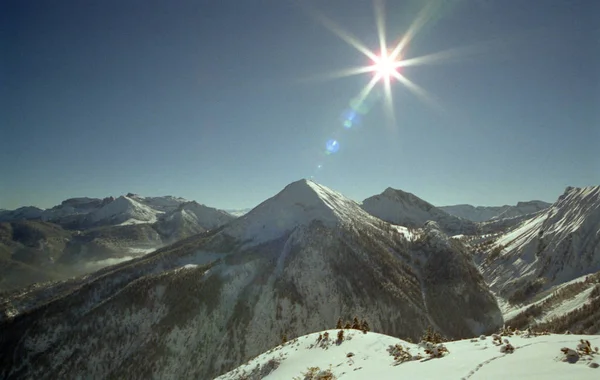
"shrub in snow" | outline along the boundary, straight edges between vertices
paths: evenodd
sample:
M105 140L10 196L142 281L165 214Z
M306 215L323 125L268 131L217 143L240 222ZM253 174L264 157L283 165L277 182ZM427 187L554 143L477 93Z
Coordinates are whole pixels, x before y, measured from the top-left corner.
M304 376L303 380L335 380L336 378L331 371L332 370L326 369L328 370L322 370L318 367L309 367L307 371L302 375Z
M435 331L429 326L425 331L421 339L422 342L430 342L436 344L441 343L447 341L447 339L445 338L439 333Z
M581 354L582 355L593 355L594 352L589 341L581 339L579 344L577 346L577 352Z
M481 340L485 340L488 338L484 335L482 335L478 338Z
M358 317L354 317L353 321L347 321L345 324L341 318L339 318L336 325L336 329L354 329L358 330L363 331L363 333L370 331L370 328L368 323L365 319L359 320Z
M492 336L493 340L493 344L497 345L501 345L502 344L502 340L501 336L497 334L493 334Z
M360 330L361 329L361 325L357 317L354 317L352 327L352 329L356 329Z
M282 345L286 343L287 343L287 334L284 333L282 336Z
M344 339L344 330L339 330L337 336L337 340L336 342L338 345L342 343Z
M360 330L361 330L366 334L370 329L368 322L364 319L361 322Z
M589 341L587 340L581 339L577 346L575 350L565 347L564 346L561 350L565 356L563 357L563 361L570 362L568 363L573 363L577 362L580 358L585 356L590 361L598 352L597 346L593 351Z
M513 353L515 349L506 338L503 345L501 345L500 350L500 352L505 353Z
M595 362L592 362L587 365L592 368L596 368L600 367L600 364L599 364Z
M406 347L406 348L399 344L393 345L395 346L390 345L387 350L389 354L394 357L394 365L398 365L405 362L413 360L419 360L423 358L419 355L413 356L409 351L410 348Z
M236 373L236 379L241 380L260 380L267 376L277 369L280 365L281 361L275 358L271 358L270 360L262 365L258 364L248 373L245 369L240 373Z
M515 330L513 330L509 327L511 326L503 326L503 328L499 331L498 335L503 336L513 336L515 332Z
M324 349L328 349L332 342L329 338L329 334L330 333L326 332L322 335L320 333L315 344L311 345L310 348L317 346Z
M445 345L441 343L437 344L431 342L423 341L419 345L424 348L424 352L429 355L430 358L439 358L443 356L449 352L445 346Z

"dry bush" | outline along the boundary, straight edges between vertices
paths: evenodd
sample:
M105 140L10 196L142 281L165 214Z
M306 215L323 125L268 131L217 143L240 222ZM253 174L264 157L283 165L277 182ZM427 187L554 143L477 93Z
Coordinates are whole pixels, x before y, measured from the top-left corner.
M443 336L439 333L433 330L431 326L429 326L424 332L421 338L422 343L423 342L430 342L436 344L442 343L448 341L448 339Z
M305 380L335 380L336 378L333 374L330 369L322 370L318 367L308 367L307 372L303 373L304 378L302 379Z
M431 342L423 342L425 347L424 348L424 352L429 355L430 358L440 358L442 357L449 352L445 345L441 343L439 344L435 344Z
M394 357L394 365L398 365L408 361L417 360L422 359L422 356L418 354L414 356L409 352L410 348L406 347L406 348L399 344L394 345L390 345L387 350L390 355Z

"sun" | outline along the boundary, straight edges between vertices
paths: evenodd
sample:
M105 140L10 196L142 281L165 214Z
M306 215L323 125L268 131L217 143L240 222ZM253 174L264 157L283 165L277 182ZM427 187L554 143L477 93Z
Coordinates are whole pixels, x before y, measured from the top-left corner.
M402 61L389 55L388 51L382 51L373 61L373 63L370 67L374 73L378 80L390 81L391 78L399 76L399 69L402 65Z
M359 107L367 98L378 83L382 83L386 108L394 124L395 119L392 95L392 81L397 81L423 101L432 105L436 104L426 91L410 80L400 72L401 68L427 63L438 60L450 52L442 52L406 59L401 56L408 45L422 27L429 21L439 5L436 1L427 2L403 36L398 40L397 44L388 45L386 39L384 9L383 0L374 0L375 18L379 43L379 55L364 45L359 39L327 17L317 12L314 13L315 18L324 26L369 59L370 65L355 67L337 71L327 76L331 79L368 73L373 73L372 78L362 89L353 102Z

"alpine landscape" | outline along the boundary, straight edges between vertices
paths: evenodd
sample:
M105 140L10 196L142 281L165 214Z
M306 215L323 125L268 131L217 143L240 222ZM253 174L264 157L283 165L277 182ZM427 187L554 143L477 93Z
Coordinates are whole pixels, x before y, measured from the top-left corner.
M336 329L328 332L337 351L350 344L356 355L378 355L376 368L390 376L401 375L404 365L398 366L387 345L418 343L428 329L443 338L451 354L468 364L468 350L474 349L460 340L515 330L539 340L548 334L600 334L600 187L567 188L556 202L541 209L541 201L511 206L511 216L480 221L482 211L461 206L462 218L448 213L414 195L390 188L359 203L311 180L298 180L240 217L176 197L143 197L131 194L119 198L68 200L49 210L22 209L3 212L2 377L212 378L246 363L264 352L285 352L274 363L269 359L247 370L248 378L285 378L293 374L276 371L280 361L283 367L288 356L299 373L318 364L335 363L335 356L310 363L311 355L295 353L286 347L293 340L303 351L317 332L334 328L338 319L350 321L357 316L361 322L344 333L356 341L335 344ZM357 366L349 372L346 362L331 370L332 376L361 375ZM228 378L244 378L240 369ZM580 336L570 335L570 341L579 342ZM550 335L546 343L560 342ZM434 364L422 364L426 373ZM22 283L27 274L32 284ZM61 280L46 279L61 274Z

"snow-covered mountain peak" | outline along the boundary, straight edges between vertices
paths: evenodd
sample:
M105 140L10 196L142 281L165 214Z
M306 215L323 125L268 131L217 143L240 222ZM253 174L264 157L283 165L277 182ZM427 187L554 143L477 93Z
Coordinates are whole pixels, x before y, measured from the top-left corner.
M245 241L250 239L255 243L264 242L278 238L284 233L302 225L307 225L317 220L327 226L333 227L341 222L359 218L374 219L370 215L363 211L356 202L347 198L341 194L324 186L309 180L303 179L289 184L281 191L232 223L224 232Z
M133 220L141 222L155 222L157 219L157 215L162 213L151 208L136 200L135 197L120 196L113 201L108 203L88 214L86 218L92 223L96 223L107 220L116 223L123 223L129 220Z
M409 192L406 192L402 190L389 187L384 190L384 192L380 195L393 200L406 202L413 203L426 206L429 208L434 206L413 194Z
M161 211L167 212L172 211L176 209L181 205L190 201L184 198L167 195L168 196L144 197L137 195L134 197L130 197L154 209Z
M436 221L441 229L448 233L454 234L469 233L475 232L476 227L473 222L453 216L429 203L413 194L400 190L389 187L380 194L370 197L364 200L361 207L370 214L393 224L409 227L422 227L426 222L431 220Z

